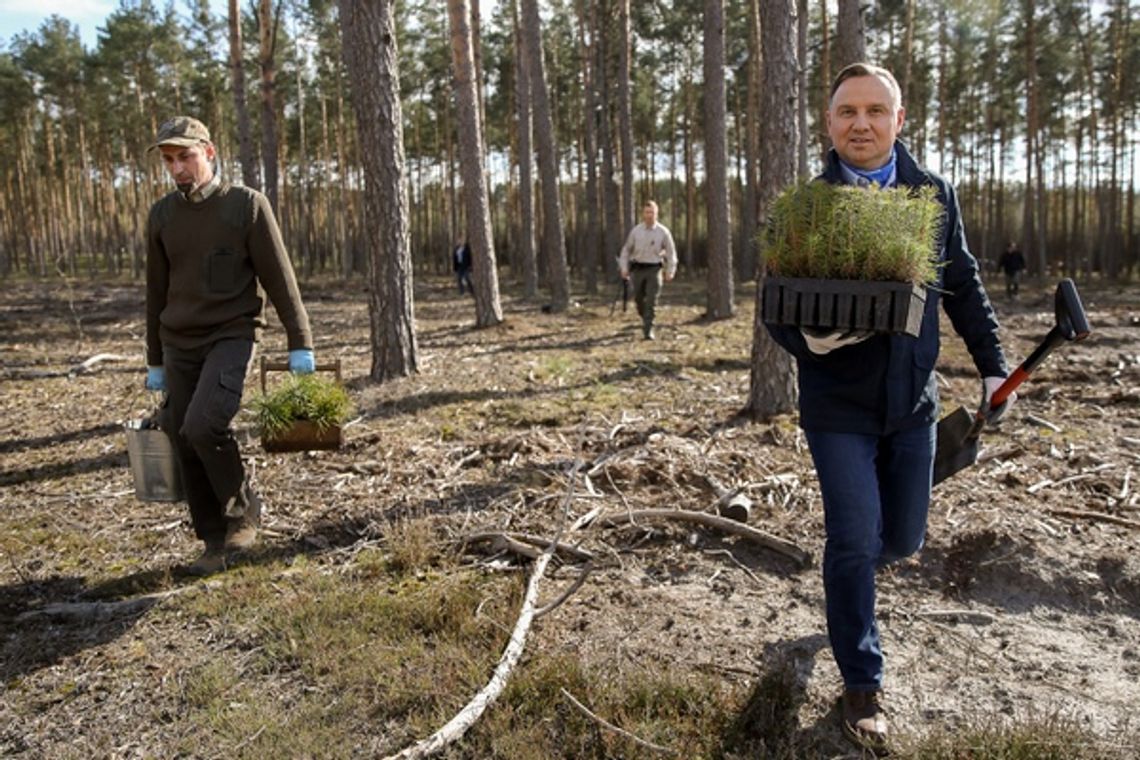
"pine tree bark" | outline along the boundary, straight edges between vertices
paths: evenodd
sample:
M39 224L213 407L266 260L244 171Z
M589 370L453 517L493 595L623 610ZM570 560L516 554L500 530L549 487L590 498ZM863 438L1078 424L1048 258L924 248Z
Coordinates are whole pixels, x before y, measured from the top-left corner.
M704 84L703 88L705 153L706 157L706 201L708 220L708 254L707 315L711 320L731 317L734 311L733 293L734 287L728 206L726 130L726 94L724 68L725 53L723 0L706 0L704 11Z
M836 51L836 68L840 69L852 63L866 60L865 28L861 4L863 0L838 0L838 12L837 16L838 36Z
M417 348L413 310L413 274L408 235L408 205L394 12L395 0L340 0L339 5L345 63L351 83L357 123L365 184L365 234L369 263L372 360L370 378L381 382L417 372Z
M470 247L472 258L472 276L475 289L476 323L479 328L500 324L502 317L486 181L484 173L483 132L480 116L471 20L471 7L466 0L448 0L448 6L460 159L466 215L466 241Z
M597 85L600 96L600 106L598 114L599 137L602 153L602 169L600 183L600 200L603 211L603 249L608 282L618 279L617 262L621 247L629 230L623 227L620 210L621 200L620 189L614 184L614 143L610 117L609 37L605 11L607 4L603 2L598 9L594 27L598 48L596 59Z
M1025 29L1026 59L1026 140L1025 187L1023 211L1023 246L1029 271L1044 272L1043 252L1036 237L1035 213L1036 207L1033 178L1037 146L1038 118L1036 63L1036 17L1034 0L1024 0L1023 6Z
M761 142L761 176L765 179L760 189L761 229L767 222L767 210L776 194L795 178L795 107L797 83L794 20L794 0L761 0L761 15L764 20L761 31L765 82L762 110L764 114ZM756 294L751 363L749 400L744 414L755 420L765 420L776 414L792 411L795 407L795 368L791 357L773 341L761 319L764 266L762 261Z
M275 213L279 211L278 196L278 140L276 110L276 69L275 60L278 17L272 7L272 0L259 0L259 62L261 74L261 119L262 161L265 173L265 192ZM281 6L279 0L277 8L279 14Z
M743 241L740 267L741 279L745 281L752 279L756 275L758 254L756 243L759 188L759 163L761 119L760 114L760 101L762 86L761 76L763 69L760 36L760 20L759 0L749 0L748 29L747 97L746 102L747 114L744 120L746 165L744 196L741 225Z
M618 89L618 103L622 188L621 229L628 231L635 224L634 191L634 173L632 115L632 105L630 88L631 70L631 45L630 0L619 0L619 36Z
M596 20L595 3L591 0L578 0L580 59L585 90L585 107L583 117L583 138L586 168L585 173L585 201L586 209L584 255L581 263L584 275L586 292L592 295L598 293L598 257L600 242L600 232L598 206L597 147L596 115L598 106L595 85L596 36L591 35L591 42L587 44L587 28L593 28Z
M518 138L519 188L520 217L519 224L519 259L521 259L525 299L534 299L538 292L538 279L535 240L534 177L533 125L531 101L531 87L526 40L519 22L517 3L512 3L516 33L516 74Z
M233 93L239 143L239 158L244 186L260 190L260 175L254 154L249 113L247 108L245 73L243 63L243 50L241 16L238 0L228 0L229 50L229 61L231 84Z
M522 22L530 68L530 77L539 159L539 174L542 188L543 208L543 225L542 246L548 265L548 275L552 299L551 308L552 312L562 312L568 308L570 286L563 229L563 217L560 197L559 176L554 126L546 80L537 4L537 0L522 0Z

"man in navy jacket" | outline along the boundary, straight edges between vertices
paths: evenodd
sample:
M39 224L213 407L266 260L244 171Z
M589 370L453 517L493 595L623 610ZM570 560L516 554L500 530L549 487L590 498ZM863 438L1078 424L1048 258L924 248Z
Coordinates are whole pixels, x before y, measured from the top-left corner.
M772 337L798 360L800 418L818 475L824 507L826 539L823 568L829 638L845 686L841 711L844 734L871 751L886 749L887 726L882 707L883 658L875 615L875 569L914 553L922 547L931 492L938 400L934 368L939 349L938 307L941 302L956 332L963 338L983 382L983 404L1009 373L998 337L998 325L978 273L978 264L967 248L956 192L946 180L920 167L897 137L905 117L898 84L889 70L859 62L841 70L832 87L826 122L833 147L819 180L839 184L911 187L933 186L946 213L938 251L938 282L929 288L919 337L902 334L827 333L768 324Z

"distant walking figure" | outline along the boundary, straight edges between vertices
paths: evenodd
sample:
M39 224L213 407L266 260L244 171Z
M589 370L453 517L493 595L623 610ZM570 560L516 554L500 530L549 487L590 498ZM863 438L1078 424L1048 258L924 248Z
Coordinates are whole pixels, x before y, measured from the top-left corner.
M997 267L1005 273L1006 293L1009 298L1015 298L1019 291L1019 284L1021 273L1026 267L1025 259L1020 249L1015 242L1011 241L1000 259Z
M643 221L632 229L620 253L619 266L622 279L631 281L637 310L643 321L643 337L647 340L655 339L653 327L658 297L663 281L673 280L677 267L677 257L673 238L669 229L657 221L658 205L650 199L643 207Z
M454 247L452 258L453 268L457 280L459 295L469 292L474 295L471 276L472 260L470 248L466 241Z

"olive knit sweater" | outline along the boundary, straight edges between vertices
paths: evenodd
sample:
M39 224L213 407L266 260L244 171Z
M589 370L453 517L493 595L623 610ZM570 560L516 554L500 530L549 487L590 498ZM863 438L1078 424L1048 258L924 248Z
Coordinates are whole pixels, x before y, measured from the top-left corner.
M289 350L313 347L309 322L281 235L267 198L257 191L224 183L205 200L194 204L175 191L153 205L147 224L147 326L146 341L147 365L160 366L163 362L163 345L191 350L227 337L256 340L263 324L266 293L286 330Z

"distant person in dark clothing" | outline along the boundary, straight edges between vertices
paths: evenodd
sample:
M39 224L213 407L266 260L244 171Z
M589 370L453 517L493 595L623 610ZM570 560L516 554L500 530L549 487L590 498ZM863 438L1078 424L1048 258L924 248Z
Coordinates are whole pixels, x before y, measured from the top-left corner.
M1011 241L999 260L998 268L1004 272L1006 283L1006 293L1009 298L1014 298L1018 295L1021 273L1026 267L1025 257L1015 242Z
M471 277L472 259L470 247L466 241L454 248L452 256L453 269L457 280L459 295L469 292L474 296L474 291Z

